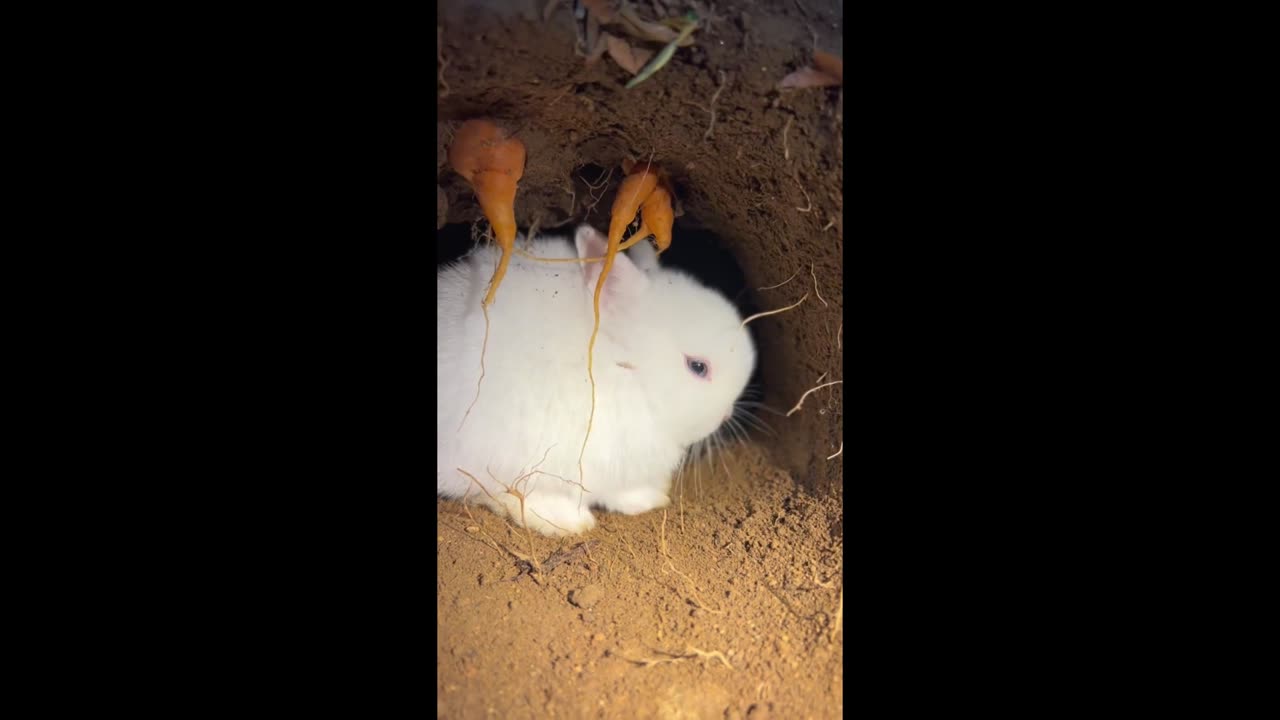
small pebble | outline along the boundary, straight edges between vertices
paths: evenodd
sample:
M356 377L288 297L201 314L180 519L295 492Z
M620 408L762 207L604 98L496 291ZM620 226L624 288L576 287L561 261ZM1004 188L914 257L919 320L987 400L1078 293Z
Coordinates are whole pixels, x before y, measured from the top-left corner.
M571 591L568 599L574 605L581 608L588 609L596 605L604 596L604 592L598 585L589 585L582 588Z

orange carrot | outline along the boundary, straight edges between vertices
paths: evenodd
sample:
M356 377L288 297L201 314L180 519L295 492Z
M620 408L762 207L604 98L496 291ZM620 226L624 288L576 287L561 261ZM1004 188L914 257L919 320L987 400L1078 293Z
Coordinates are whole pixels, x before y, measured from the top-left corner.
M641 207L642 222L640 228L632 238L645 239L650 234L654 235L659 255L670 246L674 214L671 204L671 193L659 184L644 202Z
M656 168L651 167L651 161L642 165L637 164L621 183L611 210L611 218L607 249L593 297L594 324L588 345L587 362L588 376L591 387L591 408L579 460L580 482L585 482L583 460L593 424L596 400L595 393L596 387L593 371L593 354L600 323L600 300L604 285L619 251L623 234L634 219L642 204L654 190L658 183ZM635 237L630 244L634 244L639 238Z
M611 265L608 255L615 252L627 227L631 224L642 205L658 185L658 176L655 168L651 168L649 163L636 165L631 173L624 178L617 192L611 211L611 218L608 242L610 253L606 255L606 266Z
M469 120L457 131L448 151L450 166L472 185L482 210L493 228L496 241L502 250L502 255L483 303L485 307L491 305L508 266L514 245L516 230L514 203L518 182L522 176L526 158L526 149L519 139L513 138L491 121L484 119Z

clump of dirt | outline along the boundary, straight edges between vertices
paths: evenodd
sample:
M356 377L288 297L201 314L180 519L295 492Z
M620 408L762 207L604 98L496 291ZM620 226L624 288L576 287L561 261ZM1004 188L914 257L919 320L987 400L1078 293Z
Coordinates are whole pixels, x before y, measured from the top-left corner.
M438 8L437 206L439 226L483 220L469 185L448 168L445 149L455 128L471 117L491 117L523 140L529 160L514 204L518 226L563 234L581 221L606 229L624 158L655 160L671 178L677 194L675 249L683 231L705 231L723 240L752 290L747 303L766 311L801 303L789 311L753 321L763 375L765 416L778 434L729 453L725 469L667 512L628 517L600 512L598 529L566 541L533 539L544 573L521 573L529 542L489 512L440 501L437 676L441 717L509 716L606 717L834 717L840 713L841 633L834 632L842 597L843 384L810 389L842 379L842 88L826 87L779 91L777 85L786 75L811 64L815 48L841 56L842 7L835 1L693 3L709 23L665 67L631 90L623 88L631 75L607 55L590 65L576 50L573 0L518 3L445 1ZM631 4L647 20L680 15L682 5L658 0ZM588 541L598 543L547 570L552 555Z

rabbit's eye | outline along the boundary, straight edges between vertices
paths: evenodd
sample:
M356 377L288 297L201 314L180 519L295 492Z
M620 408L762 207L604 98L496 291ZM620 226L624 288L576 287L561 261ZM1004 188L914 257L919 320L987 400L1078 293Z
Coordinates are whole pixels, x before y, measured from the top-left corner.
M695 376L706 379L709 375L710 369L708 363L699 359L686 357L686 364L688 368Z

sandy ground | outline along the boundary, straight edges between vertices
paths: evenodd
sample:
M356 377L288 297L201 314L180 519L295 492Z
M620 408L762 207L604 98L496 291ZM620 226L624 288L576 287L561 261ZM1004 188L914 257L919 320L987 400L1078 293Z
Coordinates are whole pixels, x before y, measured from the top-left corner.
M816 500L770 464L759 447L745 445L729 456L721 468L702 467L701 500L693 482L684 483L684 499L668 510L633 516L599 513L599 528L566 540L527 534L486 510L438 500L437 655L438 718L510 717L633 718L833 718L842 715L843 546L833 529L843 514L837 500ZM533 557L542 565L542 575L530 574L525 559Z

